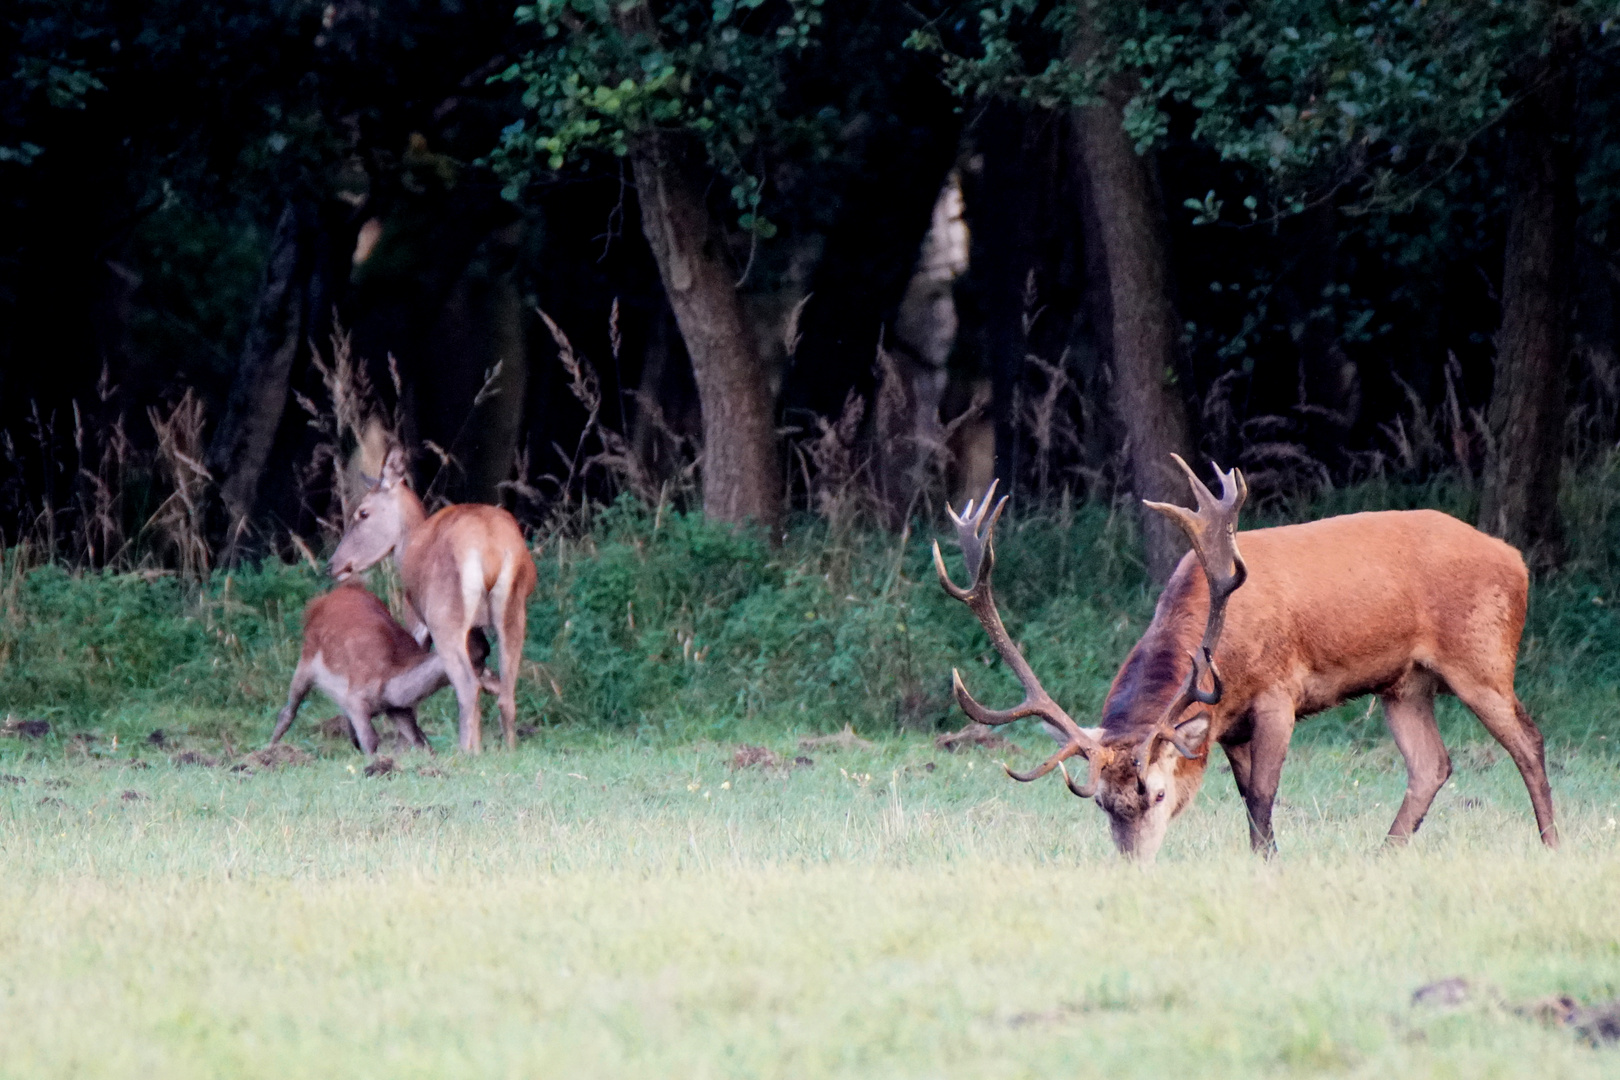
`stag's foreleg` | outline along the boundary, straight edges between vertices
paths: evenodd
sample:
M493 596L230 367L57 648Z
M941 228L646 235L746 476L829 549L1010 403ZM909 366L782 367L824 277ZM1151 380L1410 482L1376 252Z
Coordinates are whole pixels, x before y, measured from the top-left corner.
M1252 849L1270 858L1277 850L1272 827L1273 808L1296 719L1293 703L1287 696L1279 696L1257 699L1251 707L1252 735L1241 755L1247 758L1246 781L1238 778L1238 786L1243 793L1248 812ZM1239 777L1240 767L1234 762L1234 779Z
M1451 761L1440 735L1433 711L1433 701L1436 688L1433 678L1425 673L1415 673L1382 697L1386 723L1406 763L1408 774L1408 787L1400 808L1389 830L1388 839L1390 843L1405 843L1420 826L1435 797L1451 775Z
M290 727L302 702L314 684L313 665L300 661L296 668L290 685L288 700L280 712L269 745L277 744Z

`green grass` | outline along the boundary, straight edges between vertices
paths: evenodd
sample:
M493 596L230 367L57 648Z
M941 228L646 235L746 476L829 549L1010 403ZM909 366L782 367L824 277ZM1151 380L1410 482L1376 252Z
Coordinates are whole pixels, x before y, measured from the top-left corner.
M517 754L402 759L402 775L368 779L348 745L315 734L326 707L312 700L292 736L314 763L255 774L170 764L174 749L241 752L266 738L297 654L301 605L325 584L309 569L268 563L187 588L172 579L30 567L17 551L0 560L0 715L50 720L46 738L1 743L0 799L0 1076L1160 1076L1608 1076L1620 1074L1620 1049L1594 1050L1511 1009L1551 993L1596 1003L1620 996L1620 728L1620 487L1611 461L1567 489L1572 564L1534 587L1517 686L1546 733L1564 851L1541 850L1518 775L1472 717L1446 698L1439 719L1459 769L1409 850L1380 847L1405 779L1379 716L1358 701L1302 723L1282 784L1277 861L1254 859L1229 775L1217 768L1148 871L1118 862L1100 813L1052 783L1014 785L987 755L936 752L926 734L959 723L946 694L953 665L991 702L1016 693L974 621L934 585L925 535L837 534L804 522L781 545L622 504L542 545L518 712L530 731ZM1088 507L1003 522L998 550L1001 605L1044 681L1077 717L1095 716L1114 670L1144 626L1154 603L1122 516ZM795 737L851 723L878 743L871 751L810 750L815 765L783 775L727 767L739 739L793 754ZM1261 507L1257 522L1422 502L1465 510L1466 493L1368 485L1287 512ZM1453 975L1479 987L1473 1001L1451 1012L1411 1006L1416 987ZM453 746L453 701L443 693L424 709L436 746ZM1044 737L1019 730L1028 764Z
M873 751L810 751L816 764L782 775L728 769L730 746L583 738L482 758L401 759L403 775L368 780L341 758L260 774L76 759L12 744L0 767L27 782L0 786L0 1003L0 1076L1158 1076L1614 1076L1620 1056L1510 1013L1508 1005L1555 992L1594 1002L1620 996L1620 846L1615 829L1620 772L1609 758L1564 751L1553 758L1565 850L1540 850L1519 778L1505 759L1471 749L1410 850L1378 847L1403 785L1390 753L1358 750L1305 729L1284 780L1276 862L1254 859L1229 777L1215 774L1149 871L1113 857L1100 813L1051 784L1013 785L986 754L950 757L916 736L881 741ZM1409 1005L1417 986L1457 974L1483 988L1479 999L1451 1013Z

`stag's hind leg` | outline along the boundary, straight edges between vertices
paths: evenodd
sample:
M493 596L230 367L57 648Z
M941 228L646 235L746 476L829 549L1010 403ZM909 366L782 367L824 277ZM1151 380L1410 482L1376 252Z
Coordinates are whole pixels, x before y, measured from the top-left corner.
M1549 781L1546 772L1543 736L1536 725L1510 688L1505 691L1476 682L1447 676L1447 680L1453 692L1478 718L1514 760L1526 785L1542 841L1549 847L1557 849L1559 842Z
M1386 723L1406 763L1408 775L1406 795L1388 832L1388 841L1403 844L1419 828L1435 797L1451 775L1451 761L1439 733L1433 710L1433 699L1436 688L1434 678L1426 672L1416 672L1382 697Z

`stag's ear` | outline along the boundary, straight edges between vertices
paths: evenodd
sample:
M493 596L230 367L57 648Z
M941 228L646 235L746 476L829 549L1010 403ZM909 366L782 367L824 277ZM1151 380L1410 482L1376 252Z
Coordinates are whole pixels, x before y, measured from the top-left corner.
M390 449L384 461L381 474L376 486L381 489L390 489L402 483L406 476L408 467L405 454L402 448L395 447Z
M1207 713L1200 714L1178 725L1174 731L1173 745L1182 756L1189 759L1200 757L1206 752L1206 745L1209 734L1210 719Z

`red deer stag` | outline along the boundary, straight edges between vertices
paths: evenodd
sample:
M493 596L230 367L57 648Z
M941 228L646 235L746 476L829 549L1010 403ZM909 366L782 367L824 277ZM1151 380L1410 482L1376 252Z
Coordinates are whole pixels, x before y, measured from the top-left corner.
M1452 692L1474 713L1514 760L1527 786L1543 843L1559 844L1540 733L1513 691L1513 674L1526 611L1528 578L1518 550L1444 514L1429 510L1358 513L1302 524L1243 532L1240 555L1235 528L1248 488L1238 471L1219 473L1223 496L1218 500L1177 456L1192 485L1199 509L1146 503L1178 523L1193 543L1159 598L1153 620L1116 675L1098 727L1082 728L1047 694L1001 622L991 590L993 530L1007 499L991 507L995 484L960 516L952 512L972 586L964 590L951 582L936 542L935 565L946 592L969 606L1026 692L1023 702L1007 710L990 710L976 702L953 670L954 697L971 720L994 726L1034 715L1064 745L1042 765L1012 778L1028 782L1060 768L1071 792L1096 801L1108 815L1116 847L1126 856L1150 862L1161 844L1170 820L1189 805L1203 779L1211 743L1221 743L1248 811L1252 846L1273 853L1272 809L1295 720L1367 693L1381 695L1387 724L1408 766L1408 791L1389 831L1389 840L1404 843L1418 827L1452 768L1432 711L1436 692ZM1070 777L1064 761L1074 755L1087 759L1090 774L1082 785Z
M354 742L367 755L375 753L379 742L370 718L386 711L406 741L419 748L430 749L416 721L415 705L449 683L443 658L417 641L392 616L380 600L357 582L350 582L310 601L304 613L304 636L300 659L293 676L287 703L281 711L269 744L277 744L289 729L304 698L313 687L319 689L340 706L349 721ZM490 650L482 631L473 629L467 643L469 657L479 674Z
M329 573L340 582L394 553L411 611L419 622L411 630L420 643L431 637L459 703L459 747L468 754L481 753L480 679L467 651L468 634L477 627L493 628L498 638L499 658L498 704L506 745L515 749L515 691L526 627L526 602L537 580L534 563L515 519L500 507L478 504L452 504L427 517L422 502L406 484L406 457L397 447L387 454L381 476L360 502L329 564Z

